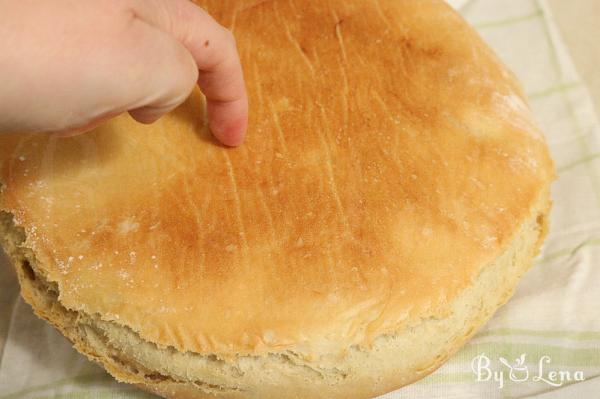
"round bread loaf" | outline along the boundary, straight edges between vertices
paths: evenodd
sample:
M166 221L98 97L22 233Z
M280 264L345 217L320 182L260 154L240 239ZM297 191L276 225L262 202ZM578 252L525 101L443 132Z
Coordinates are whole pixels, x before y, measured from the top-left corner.
M208 132L203 99L197 91L183 106L151 126L140 125L124 115L85 135L64 139L43 135L0 135L0 237L17 270L23 295L38 315L53 324L85 355L101 364L116 378L170 398L369 398L400 387L425 376L443 363L506 301L537 252L545 234L553 165L543 138L533 121L520 85L472 29L442 0L265 0L205 0L200 5L236 34L250 94L251 114L248 141L236 150L221 147Z

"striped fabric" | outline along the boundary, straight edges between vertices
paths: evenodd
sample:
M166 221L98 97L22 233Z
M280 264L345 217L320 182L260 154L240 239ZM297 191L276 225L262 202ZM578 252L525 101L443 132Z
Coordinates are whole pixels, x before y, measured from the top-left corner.
M475 338L438 371L418 383L381 397L385 399L415 398L530 398L549 399L572 398L600 398L600 267L597 263L600 257L600 130L589 95L579 78L566 51L544 0L454 0L461 12L477 29L521 79L530 98L532 108L545 133L558 168L559 178L553 187L554 206L550 234L537 264L523 279L514 297ZM131 387L116 383L99 368L79 356L62 337L32 315L30 309L19 300L9 301L15 306L4 306L6 287L15 284L14 278L4 278L0 285L0 399L48 398L73 399L152 397Z

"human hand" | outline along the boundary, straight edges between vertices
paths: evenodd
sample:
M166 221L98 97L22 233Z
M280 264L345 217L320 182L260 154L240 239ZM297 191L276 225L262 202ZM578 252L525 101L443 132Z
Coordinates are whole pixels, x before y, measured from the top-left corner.
M246 130L248 107L242 71L233 35L200 8L186 0L0 0L0 76L2 80L0 91L0 131L49 131L69 135L85 132L114 116L128 111L138 122L151 123L183 102L197 83L207 98L209 125L213 133L224 145L235 146L241 144Z

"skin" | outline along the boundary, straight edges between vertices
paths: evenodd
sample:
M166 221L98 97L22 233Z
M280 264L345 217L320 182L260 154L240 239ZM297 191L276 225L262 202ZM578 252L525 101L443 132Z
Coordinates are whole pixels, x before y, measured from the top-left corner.
M248 105L242 70L233 35L199 7L186 0L0 0L0 74L2 81L0 92L0 131L43 131L66 135L80 134L121 113L128 112L139 122L151 123L184 102L197 83L206 97L210 128L218 140L227 146L236 146L242 143L247 126Z

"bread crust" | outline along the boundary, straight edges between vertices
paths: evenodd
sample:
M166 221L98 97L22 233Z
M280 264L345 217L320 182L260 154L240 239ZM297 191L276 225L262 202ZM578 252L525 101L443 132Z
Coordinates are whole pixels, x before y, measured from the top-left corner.
M61 140L45 135L0 135L0 211L4 211L4 244L20 271L23 295L40 316L50 321L75 343L76 348L103 365L113 376L171 397L279 397L284 390L289 397L368 397L394 389L429 373L462 344L508 296L540 246L554 168L545 143L532 118L519 83L475 33L448 5L438 0L321 1L206 0L200 3L220 22L234 29L247 79L252 113L246 145L236 149L221 148L211 137L202 111L205 103L197 90L184 105L152 126L139 125L124 115L85 135ZM27 280L22 262L26 260L35 278Z
M90 359L101 364L119 381L135 384L141 388L164 397L180 399L209 399L280 398L284 390L287 398L345 398L366 399L394 390L425 377L439 367L475 333L511 295L520 277L529 267L547 232L547 215L550 205L546 193L535 207L532 217L523 224L506 252L484 268L473 284L453 301L451 315L441 319L426 319L406 330L393 335L382 335L375 340L371 348L351 348L342 356L325 355L317 359L303 360L292 351L273 352L260 356L240 356L226 360L192 353L181 353L173 348L163 348L143 340L138 334L113 322L102 321L100 317L66 309L59 301L55 285L49 284L37 270L38 266L30 250L22 246L24 235L23 230L15 226L8 214L0 214L0 238L17 271L23 296L38 316L50 322L74 344L76 348Z

